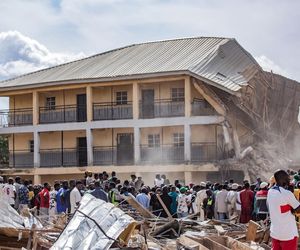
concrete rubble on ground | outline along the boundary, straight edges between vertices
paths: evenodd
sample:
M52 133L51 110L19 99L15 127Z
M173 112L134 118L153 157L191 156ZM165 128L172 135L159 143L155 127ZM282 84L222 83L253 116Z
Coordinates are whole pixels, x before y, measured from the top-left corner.
M250 221L248 225L236 223L234 220L230 221L209 220L200 222L195 214L181 219L167 218L160 218L145 210L131 197L127 197L127 201L116 206L85 194L78 209L70 219L64 220L65 216L59 216L51 222L41 224L38 217L34 216L27 210L27 220L7 204L0 204L0 249L50 249L54 250L63 249L81 250L86 249L151 249L155 250L204 249L220 250L231 249L240 249L244 250L257 249L271 249L269 245L269 228L262 224ZM10 245L5 245L5 241L11 241Z

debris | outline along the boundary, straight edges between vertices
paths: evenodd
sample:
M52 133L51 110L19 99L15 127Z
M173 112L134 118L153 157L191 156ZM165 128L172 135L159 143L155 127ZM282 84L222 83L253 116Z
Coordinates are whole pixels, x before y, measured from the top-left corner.
M256 237L256 235L257 231L260 226L259 224L251 220L250 221L248 225L248 228L246 236L246 241L255 241Z

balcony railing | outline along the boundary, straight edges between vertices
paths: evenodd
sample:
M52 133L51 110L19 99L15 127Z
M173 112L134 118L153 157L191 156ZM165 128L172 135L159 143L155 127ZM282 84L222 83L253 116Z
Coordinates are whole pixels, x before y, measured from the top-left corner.
M94 103L93 106L93 120L97 121L98 120L111 120L128 119L133 119L132 102L127 102L127 104L118 104L115 102L106 102L104 103Z
M9 167L12 168L32 168L34 167L33 156L33 152L31 152L28 150L13 150L15 151L11 151L9 155Z
M191 161L194 162L203 162L216 161L217 159L217 147L216 143L191 143Z
M0 110L0 127L20 126L27 125L32 125L33 121L33 116L32 109L30 108L26 108L22 109L16 109L4 110Z
M217 113L212 106L209 105L205 100L199 99L194 99L192 103L192 115L195 116L215 115L217 115Z
M65 148L63 149L46 149L40 150L40 167L67 167L82 166L86 166L87 164L86 153L86 149L81 149L81 150L74 148Z
M79 122L85 122L86 120L86 106L70 105L62 105L60 106L55 106L50 108L48 107L40 107L39 112L39 121L41 124L54 123L58 123Z
M140 118L144 119L145 118L150 118L171 117L177 117L184 116L185 114L185 106L184 101L175 101L168 99L162 99L158 100L155 100L154 103L143 103L143 101L140 102Z
M97 165L116 165L117 159L117 151L116 147L106 146L99 146L93 148L93 153L94 155L93 157L94 163L92 164Z
M184 146L166 145L167 144L158 146L152 147L147 146L149 145L141 145L141 161L142 163L155 164L168 164L173 163L175 164L184 163Z

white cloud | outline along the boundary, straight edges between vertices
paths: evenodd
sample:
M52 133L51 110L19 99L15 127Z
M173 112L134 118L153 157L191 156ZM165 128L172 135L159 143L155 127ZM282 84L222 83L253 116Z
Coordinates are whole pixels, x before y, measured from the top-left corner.
M37 41L24 35L17 31L9 31L7 32L1 32L0 35L0 79L10 78L18 75L53 66L70 61L81 58L85 55L83 53L75 54L54 53L49 51L46 47Z
M266 71L271 72L282 75L288 77L290 77L289 73L285 70L283 69L278 65L270 59L264 55L260 55L262 56L255 57L256 60L262 68Z

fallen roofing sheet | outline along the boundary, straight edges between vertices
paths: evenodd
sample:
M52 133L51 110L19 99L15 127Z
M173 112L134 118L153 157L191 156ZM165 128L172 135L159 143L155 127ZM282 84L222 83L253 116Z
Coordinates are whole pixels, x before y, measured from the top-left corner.
M54 244L51 250L69 249L76 250L76 249L85 250L91 249L96 250L102 250L109 249L114 242L124 231L134 225L135 225L135 220L121 210L110 203L108 203L96 198L89 194L85 194L82 199L80 206L67 226Z

